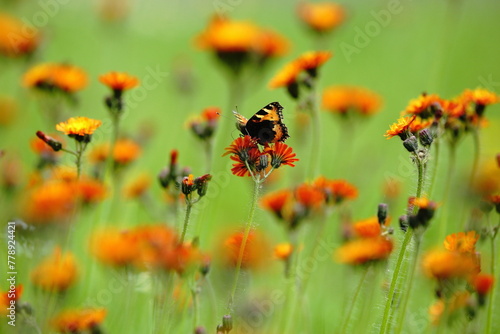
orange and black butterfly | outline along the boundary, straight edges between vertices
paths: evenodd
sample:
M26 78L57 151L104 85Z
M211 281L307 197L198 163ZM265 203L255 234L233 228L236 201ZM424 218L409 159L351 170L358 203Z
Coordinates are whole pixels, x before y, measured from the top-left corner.
M249 135L261 145L266 145L269 143L283 142L289 137L287 128L283 122L283 116L282 112L283 108L278 102L272 102L265 106L249 119L234 111L233 112L237 120L237 126L243 135Z

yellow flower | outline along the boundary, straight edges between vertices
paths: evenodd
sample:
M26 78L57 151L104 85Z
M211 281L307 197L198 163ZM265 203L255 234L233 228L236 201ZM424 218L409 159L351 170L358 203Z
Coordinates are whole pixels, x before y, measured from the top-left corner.
M342 24L345 19L345 10L341 5L331 2L310 3L300 2L297 9L298 14L300 19L312 29L317 32L321 33L330 31Z
M74 117L69 119L65 122L62 122L56 125L56 129L62 132L67 135L72 136L79 136L92 135L97 128L103 124L100 120L91 119L86 117Z
M279 243L281 244L277 244L274 248L274 254L275 258L282 260L286 260L289 258L293 251L293 246L289 243Z
M68 289L76 280L78 272L74 255L68 252L63 253L59 247L56 247L53 252L52 255L43 260L31 273L31 280L34 285L44 290L49 291L62 292Z
M465 233L463 232L455 233L447 236L444 242L444 245L447 250L452 251L466 253L475 253L475 245L478 239L479 239L479 235L474 231L470 231Z
M390 125L390 129L386 131L386 133L384 136L388 139L390 139L395 136L399 136L403 141L408 135L409 128L412 122L415 120L416 116L412 116L414 117L400 117L397 122Z

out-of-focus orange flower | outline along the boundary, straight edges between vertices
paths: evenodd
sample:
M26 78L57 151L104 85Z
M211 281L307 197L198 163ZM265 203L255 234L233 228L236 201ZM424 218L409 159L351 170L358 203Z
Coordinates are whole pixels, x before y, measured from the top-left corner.
M495 194L500 193L500 165L491 158L479 167L475 178L472 185L473 191L482 198L486 198L490 196Z
M18 19L4 13L0 13L0 52L6 56L11 57L17 57L32 54L38 46L40 42L40 34L36 28L26 25Z
M112 71L100 76L99 77L99 81L114 91L120 91L120 92L134 88L139 85L139 81L136 77L124 72L120 72Z
M16 118L18 114L18 105L16 100L11 97L5 96L0 96L0 126L5 126L11 124Z
M289 243L279 243L281 244L277 244L274 248L274 254L275 258L282 260L288 260L293 251L293 246Z
M144 195L147 191L150 186L152 181L150 175L145 173L139 175L124 187L123 191L125 198L138 198Z
M311 184L303 183L296 188L294 192L295 200L303 206L305 210L310 210L319 209L325 202L325 193L320 189Z
M268 29L262 29L258 38L259 41L257 45L257 52L265 57L265 58L281 56L285 55L288 51L290 47L290 43L280 34Z
M393 250L393 242L385 237L376 237L374 238L367 238L355 239L344 244L335 252L335 257L338 262L355 265L364 264L373 261L379 261L387 259Z
M429 277L440 280L455 278L467 278L472 277L479 272L479 261L476 255L465 253L454 252L442 250L436 250L428 253L423 257L422 264L425 272Z
M310 73L313 77L316 76L317 69L332 57L332 53L328 51L310 51L304 53L294 60L288 63L270 80L269 85L270 88L287 87L290 91L290 86L294 85L298 83L300 73L304 71Z
M285 190L280 190L272 192L262 196L260 203L262 207L272 212L280 219L284 219L284 210L288 202L293 199L293 193L287 189L283 189Z
M432 324L436 326L442 321L441 319L444 313L445 315L446 313L448 317L453 315L453 313L465 307L469 304L470 294L468 291L457 291L445 304L445 301L441 299L437 300L429 309L429 313Z
M87 331L94 333L100 332L99 327L104 320L107 314L107 310L100 308L102 309L88 309L66 310L60 313L53 318L51 322L53 328L60 333L81 333Z
M408 128L411 133L415 134L424 129L430 127L433 123L433 119L423 119L419 117L417 117L410 123Z
M426 197L420 197L418 198L412 197L409 199L409 203L419 208L420 209L428 209L435 210L439 205L439 204L435 202L430 200Z
M43 260L31 273L31 280L34 285L39 288L51 292L63 292L73 285L77 278L78 272L75 258L71 252L62 253L60 247L56 247L51 255Z
M352 86L332 86L325 89L322 96L322 108L333 113L345 114L352 110L362 115L371 115L379 111L382 101L381 97L374 92L362 87Z
M126 165L134 161L138 158L141 153L141 148L136 142L132 140L127 138L123 138L118 140L115 145L113 152L113 159L116 164L121 165Z
M345 9L339 4L331 2L310 3L304 2L300 2L298 5L297 10L299 18L311 29L319 33L323 33L331 31L341 25L345 19Z
M441 105L441 99L438 95L434 94L422 94L417 98L410 101L408 105L403 112L403 115L417 115L423 119L426 119L433 116L431 108L432 105L437 103L437 104Z
M269 257L270 249L268 242L260 233L254 230L249 233L243 254L242 262L241 264L242 268L249 268L254 269L259 267L264 264ZM223 243L224 249L222 252L225 259L226 263L232 266L236 266L238 261L240 251L244 235L244 232L237 232L230 235Z
M383 192L385 196L389 199L396 199L401 193L401 182L394 178L389 178L384 182L383 187Z
M78 197L83 203L88 204L95 203L101 201L105 199L107 195L107 187L101 181L91 178L87 177L83 177L75 182L76 193Z
M476 291L479 295L485 295L489 293L492 289L493 286L495 282L495 278L492 274L488 274L478 273L480 274L476 275L473 281L473 286Z
M461 97L464 101L469 102L475 103L477 105L487 106L488 105L498 103L500 102L500 97L496 94L486 89L481 88L477 88L473 90L467 89L462 93Z
M381 235L382 231L382 229L377 217L372 217L362 220L358 221L354 223L353 228L357 236L363 238L377 237Z
M357 198L358 192L356 187L345 180L340 179L338 180L329 180L322 176L321 176L314 180L313 185L321 189L326 193L327 201L329 203L335 204L339 204L346 200L352 200Z
M67 64L45 63L34 66L23 75L23 85L30 88L36 88L50 90L56 89L68 93L73 93L82 89L87 85L87 76L84 71L77 67Z
M146 225L137 227L133 232L140 241L139 246L139 251L137 255L138 260L138 264L150 268L159 268L162 262L162 256L165 248L170 249L178 244L177 236L173 230L164 225L157 224L159 225Z
M50 180L61 181L67 182L68 183L72 182L76 182L78 178L78 176L76 168L67 166L57 166L51 169L52 172L50 176Z
M450 251L465 253L469 253L474 254L475 252L475 245L478 239L479 239L479 235L474 231L470 231L465 233L461 232L448 235L445 239L444 244L445 248Z
M61 223L66 222L72 213L76 205L75 188L73 184L54 180L50 180L39 185L28 191L23 207L23 216L26 221L31 224Z
M56 130L60 131L69 136L79 136L83 137L92 135L98 127L102 126L102 122L99 120L92 119L85 117L73 117L64 122L62 122L56 125Z
M112 229L100 231L92 236L90 243L90 250L98 260L106 264L114 266L123 266L130 265L136 262L139 249L139 237L131 231Z
M390 129L386 131L385 135L383 135L389 139L390 139L395 136L399 136L402 140L405 140L409 135L409 128L411 124L416 118L416 116L412 116L414 117L400 117L397 122L390 125Z
M208 139L212 137L217 127L221 111L219 107L207 107L202 111L201 115L197 117L192 119L188 122L188 126L195 135L200 139L204 140Z
M11 302L14 301L14 302L19 300L22 295L23 291L23 285L19 284L12 289L11 285L9 290L5 292L0 292L0 315L4 315L8 313L9 310L7 308L12 306Z
M162 253L161 260L162 267L168 271L174 271L180 274L182 274L192 265L199 262L201 259L201 253L197 247L190 243L185 243L181 244L177 243L168 248L164 248Z

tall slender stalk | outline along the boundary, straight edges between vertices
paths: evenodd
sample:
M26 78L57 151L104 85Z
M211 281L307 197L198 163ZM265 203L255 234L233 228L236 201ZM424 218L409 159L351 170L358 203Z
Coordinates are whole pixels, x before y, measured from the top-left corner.
M445 182L443 198L442 202L447 203L449 199L451 187L452 180L455 173L456 163L456 152L457 142L450 142L449 149L449 155L448 170L447 177ZM446 224L444 223L441 226L440 232L438 236L439 240L446 234ZM449 213L450 205L447 205L444 215L442 222L447 222Z
M315 177L319 171L320 148L321 140L321 127L319 111L318 105L316 99L317 99L316 92L316 87L315 80L312 80L311 86L312 85L308 103L310 109L312 120L312 136L311 151L310 166L308 176L311 178Z
M234 300L237 288L242 264L245 250L249 235L253 225L254 216L260 192L261 185L261 181L260 174L252 174L252 178L254 182L254 186L253 193L249 215L245 227L243 238L240 246L237 263L236 265L234 278L230 296L227 308L230 314L233 312L234 304ZM249 172L252 169L248 168Z
M341 331L342 334L345 333L347 329L350 322L351 317L358 298L363 287L367 274L372 266L368 265L364 270L360 278L360 280L356 289L350 305L349 310L343 324Z
M480 151L480 141L479 132L477 128L474 128L472 132L473 144L474 151L473 162L469 179L469 188L471 187L474 180L477 169L478 163L479 163Z
M379 333L387 333L389 324L389 319L391 318L392 304L396 294L396 288L398 279L402 273L401 274L401 269L405 258L406 252L414 234L414 230L410 227L406 232L399 251L391 281L388 296L385 305ZM415 156L415 160L417 167L417 172L418 174L416 196L418 199L422 193L423 183L424 165L418 156ZM414 207L414 212L418 208Z
M500 227L500 220L498 224L495 229L490 226L490 244L491 260L490 269L492 277L496 277L496 257L495 259L496 249L495 242L496 236ZM486 328L485 333L490 334L492 328L493 308L495 293L495 288L497 284L494 284L491 290L488 302L487 317ZM488 223L489 225L490 220L488 218Z
M187 199L187 204L185 216L182 233L179 242L179 243L181 246L184 242L185 237L186 233L190 218L191 210L194 203L192 201L188 200Z

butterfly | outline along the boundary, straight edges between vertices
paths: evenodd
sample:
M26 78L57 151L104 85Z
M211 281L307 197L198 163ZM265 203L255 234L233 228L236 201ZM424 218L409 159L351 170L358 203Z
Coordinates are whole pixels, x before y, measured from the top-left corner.
M283 142L289 137L287 128L283 122L283 116L282 112L283 108L278 102L271 102L256 113L249 119L234 111L233 112L237 120L237 127L243 135L249 135L261 145L266 145L269 143Z

